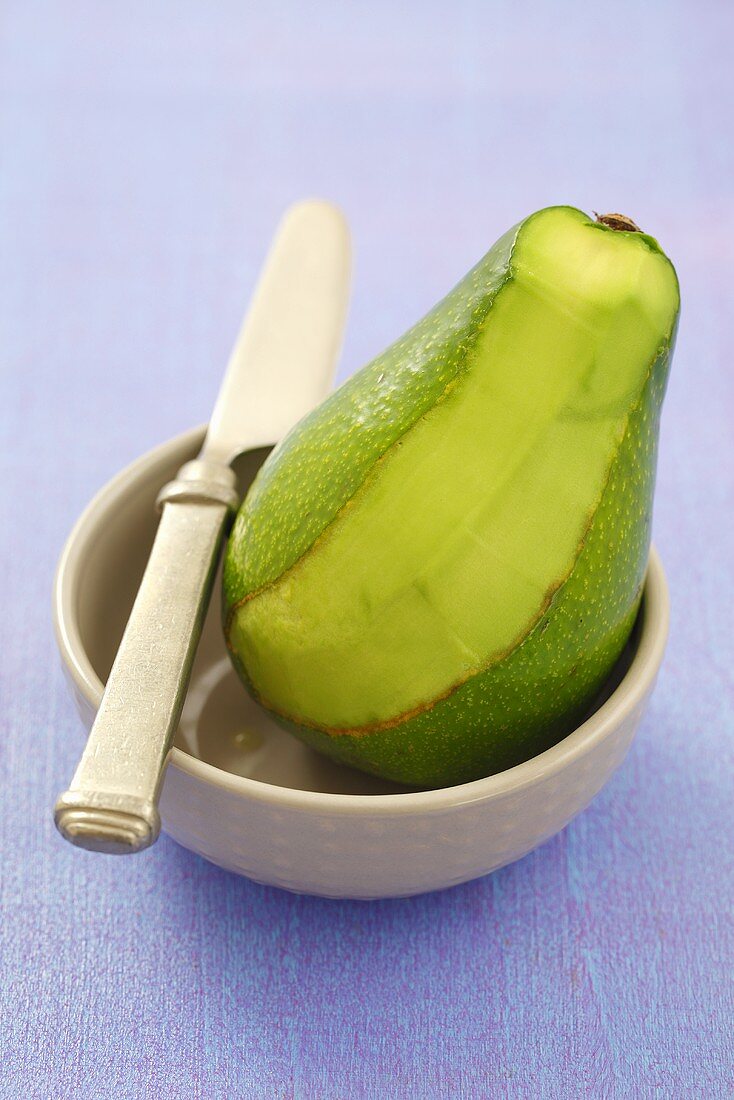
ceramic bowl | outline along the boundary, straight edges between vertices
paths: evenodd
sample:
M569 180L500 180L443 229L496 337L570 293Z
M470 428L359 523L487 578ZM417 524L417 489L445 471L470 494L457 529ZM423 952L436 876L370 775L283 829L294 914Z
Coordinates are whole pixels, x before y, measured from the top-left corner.
M409 895L451 886L486 874L525 855L560 830L589 803L622 762L635 733L661 664L668 627L668 598L663 570L654 549L650 558L642 610L627 653L590 718L552 749L510 770L460 786L416 792L348 770L322 758L279 729L249 699L232 670L221 636L219 602L215 597L208 616L177 738L167 769L161 800L162 828L179 843L230 871L293 891L335 897L372 898ZM199 427L164 443L126 468L98 493L76 524L63 551L55 578L54 609L57 640L74 699L84 725L90 728L156 531L154 501L159 488L198 450L204 431ZM267 450L245 457L240 475L243 487L251 481Z

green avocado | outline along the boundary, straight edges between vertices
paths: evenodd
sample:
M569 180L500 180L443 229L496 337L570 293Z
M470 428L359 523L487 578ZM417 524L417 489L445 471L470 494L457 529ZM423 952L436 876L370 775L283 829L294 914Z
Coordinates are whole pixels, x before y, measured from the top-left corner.
M680 295L674 269L656 241L619 214L594 221L577 209L555 206L534 214L509 231L428 315L299 423L267 459L239 512L226 551L223 586L225 634L236 667L253 696L281 723L314 748L350 765L412 786L433 787L468 781L517 764L548 747L569 732L588 709L623 650L638 611L649 546L659 418L677 322Z

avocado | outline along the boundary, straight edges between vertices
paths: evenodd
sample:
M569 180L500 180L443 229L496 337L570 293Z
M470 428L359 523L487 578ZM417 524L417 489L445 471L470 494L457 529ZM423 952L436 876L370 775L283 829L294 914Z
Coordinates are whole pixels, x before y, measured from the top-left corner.
M675 270L655 240L621 214L594 220L571 206L541 209L511 229L429 314L300 422L268 457L240 510L227 545L223 581L225 637L236 667L252 695L281 723L317 750L365 771L414 786L435 787L465 782L512 766L542 751L570 732L590 706L622 653L638 612L648 555L659 420L678 318L679 292Z

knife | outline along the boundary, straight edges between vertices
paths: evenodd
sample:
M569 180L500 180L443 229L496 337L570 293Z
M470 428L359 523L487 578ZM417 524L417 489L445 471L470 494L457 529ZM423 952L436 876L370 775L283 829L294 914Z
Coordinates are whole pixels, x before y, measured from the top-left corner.
M138 852L154 843L160 831L158 801L164 770L181 713L223 543L240 500L232 462L245 451L275 443L326 395L332 381L348 305L350 257L348 226L338 209L323 201L305 201L290 208L282 220L228 364L199 458L185 464L157 496L161 517L150 557L86 746L69 788L57 801L54 816L58 831L72 844L95 851L122 854Z

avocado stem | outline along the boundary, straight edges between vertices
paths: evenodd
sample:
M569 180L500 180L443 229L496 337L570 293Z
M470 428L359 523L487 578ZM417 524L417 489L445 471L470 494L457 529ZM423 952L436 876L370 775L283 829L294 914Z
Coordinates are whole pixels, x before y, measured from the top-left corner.
M617 231L638 232L642 232L639 226L630 218L625 215L618 213L610 213L601 215L594 211L595 217L597 222Z

